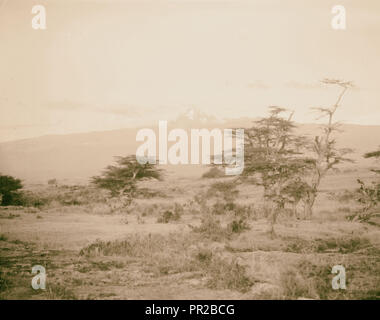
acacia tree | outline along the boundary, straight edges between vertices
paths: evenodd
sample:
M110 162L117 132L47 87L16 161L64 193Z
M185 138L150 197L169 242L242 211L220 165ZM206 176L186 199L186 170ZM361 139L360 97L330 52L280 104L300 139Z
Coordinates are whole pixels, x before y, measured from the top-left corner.
M91 179L92 183L99 187L110 191L112 197L119 196L127 196L129 203L135 195L137 190L137 183L139 180L152 178L159 179L161 178L161 170L156 168L155 164L147 163L143 164L136 160L136 156L132 155L131 156L121 157L116 157L116 161L117 165L111 165L106 167L106 168L100 176L96 176Z
M305 137L298 136L293 133L295 126L292 120L293 112L286 118L282 116L288 110L278 107L270 107L269 112L269 116L260 120L256 121L253 127L245 130L245 165L243 175L257 177L256 184L263 186L264 192L265 208L269 216L271 227L270 233L274 234L274 227L279 213L283 210L288 199L286 190L288 186L308 170L310 163L309 159L302 157L300 151L305 144Z
M310 192L310 187L302 178L298 176L285 186L282 191L284 195L287 199L286 198L287 202L291 204L293 208L293 214L297 219L299 218L299 214L298 213L297 208L300 202L303 202L304 206L305 204L305 200L307 197L308 192ZM305 171L306 174L308 170L309 170L311 161L309 159L309 164L307 169L303 171Z
M321 82L330 85L335 85L341 88L341 90L335 103L329 108L312 108L320 112L320 118L327 117L327 122L323 126L323 134L320 136L316 136L312 145L312 151L314 155L313 165L311 171L311 178L309 182L309 187L305 196L305 217L310 218L313 212L313 208L319 189L322 178L325 177L328 172L336 167L340 163L351 160L345 157L345 156L353 150L345 148L338 148L333 134L339 129L339 123L333 120L336 112L341 103L344 96L349 88L353 87L352 83L339 80L329 79L325 79Z
M369 222L373 217L380 216L379 210L378 210L380 203L380 180L374 181L370 184L365 184L362 180L358 179L358 182L360 186L357 191L357 200L361 206L361 208L348 218L352 220L358 220L364 222ZM372 152L367 153L363 156L366 158L375 158L380 159L380 150ZM372 169L373 172L380 174L380 169Z
M14 192L23 187L20 179L17 179L11 176L5 175L0 175L0 203L3 207L4 206L12 204Z
M377 151L369 152L364 155L364 158L373 158L380 159L380 150ZM380 174L380 169L372 169L371 171L376 172L374 173Z

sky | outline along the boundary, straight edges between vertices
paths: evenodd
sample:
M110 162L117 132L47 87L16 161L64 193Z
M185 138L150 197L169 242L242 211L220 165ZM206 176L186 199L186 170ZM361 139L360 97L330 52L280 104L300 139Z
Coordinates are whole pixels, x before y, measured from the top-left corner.
M107 130L155 124L160 120L171 120L191 107L221 119L265 116L269 105L279 105L295 111L294 120L298 122L314 122L316 115L310 107L329 107L336 99L338 88L329 88L319 82L325 77L353 81L356 87L348 92L336 116L340 122L380 126L380 1L374 0L180 0L133 0L0 0L0 142L34 137L44 135ZM338 4L346 8L347 30L335 30L331 27L332 7ZM46 30L32 29L32 8L36 3L46 7Z

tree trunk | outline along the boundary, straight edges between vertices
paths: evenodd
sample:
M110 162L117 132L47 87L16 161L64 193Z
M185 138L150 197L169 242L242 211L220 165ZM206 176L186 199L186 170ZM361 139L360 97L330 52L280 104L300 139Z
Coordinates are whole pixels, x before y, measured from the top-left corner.
M293 205L293 217L297 219L299 218L298 215L297 208L299 201L294 201L292 205Z
M311 219L311 218L313 214L313 208L316 196L316 194L315 193L311 193L306 200L304 204L304 219Z

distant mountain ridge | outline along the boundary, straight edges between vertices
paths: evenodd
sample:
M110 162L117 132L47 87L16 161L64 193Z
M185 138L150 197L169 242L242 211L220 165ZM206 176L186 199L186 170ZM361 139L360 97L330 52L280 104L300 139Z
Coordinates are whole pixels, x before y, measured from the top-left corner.
M0 173L9 174L24 179L29 182L44 182L52 178L69 182L86 181L90 177L100 173L102 169L113 162L113 157L134 154L141 142L136 142L136 133L141 128L131 128L108 131L70 134L64 135L51 135L28 139L0 143ZM352 159L359 161L362 165L372 163L363 159L362 155L366 152L376 150L380 144L380 126L368 126L349 124L343 124L341 133L337 134L337 142L339 146L355 149ZM190 115L181 115L177 121L168 122L168 130L175 128L204 128L211 129L215 127L222 128L243 128L250 127L255 119L248 118L219 120L213 117L208 117L196 112L192 119ZM297 124L297 132L312 137L322 134L319 124ZM150 127L156 131L158 123Z

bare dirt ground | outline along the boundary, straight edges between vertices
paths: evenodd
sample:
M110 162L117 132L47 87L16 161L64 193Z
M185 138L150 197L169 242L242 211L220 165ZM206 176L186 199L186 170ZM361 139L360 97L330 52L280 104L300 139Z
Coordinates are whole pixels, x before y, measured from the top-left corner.
M282 215L275 227L276 234L273 238L268 232L268 222L259 205L260 191L257 187L243 184L238 187L238 193L234 202L248 207L244 210L236 206L212 215L216 220L205 220L204 203L198 197L207 194L207 205L211 207L216 203L224 203L223 196L217 193L212 195L206 192L217 182L223 181L228 183L229 179L203 179L185 178L160 182L148 182L141 187L149 186L153 190L165 191L166 196L136 199L129 208L115 208L101 201L85 201L79 197L76 202L65 205L57 202L39 208L8 207L0 209L0 299L380 299L380 231L379 226L347 221L346 216L354 210L356 204L342 195L350 186L355 187L354 182L359 173L345 172L329 177L325 182L317 203L315 213L311 220L298 219L290 214ZM32 275L31 270L33 265L41 265L46 268L47 280L47 290L34 290L31 286ZM347 290L333 290L331 284L333 276L331 270L334 265L342 265L346 268ZM49 186L34 186L42 192L71 192L69 188ZM240 222L244 214L244 225Z

